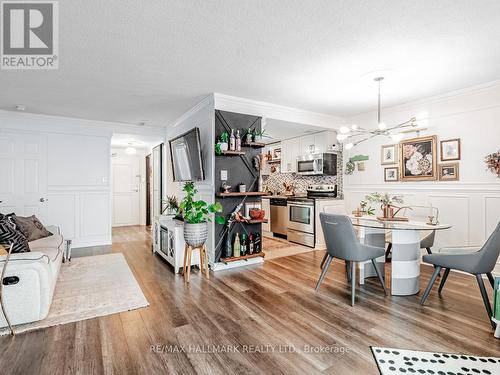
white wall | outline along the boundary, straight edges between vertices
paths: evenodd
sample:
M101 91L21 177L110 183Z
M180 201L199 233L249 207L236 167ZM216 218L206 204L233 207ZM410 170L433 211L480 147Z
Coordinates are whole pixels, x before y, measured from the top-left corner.
M384 183L383 168L388 166L380 164L380 145L392 143L389 138L381 137L365 142L346 152L345 159L360 154L369 156L370 160L365 163L366 168L364 172L355 171L352 176L346 176L344 180L344 189L346 204L349 210L354 209L365 194L377 191L404 195L405 204L420 204L438 206L440 210L440 221L452 224L452 229L438 233L436 247L452 245L481 245L500 221L500 180L486 169L483 160L485 155L497 151L500 146L500 84L496 82L491 84L382 110L382 120L388 125L402 122L413 116L423 112L428 112L427 129L421 135L437 135L439 152L439 140L461 138L460 182L443 182L437 181ZM372 112L349 118L347 122L369 128L376 124L376 113ZM495 270L500 273L500 263Z
M0 132L10 132L19 137L27 137L31 134L37 134L46 139L47 148L46 157L47 172L48 224L55 224L60 226L65 237L73 240L73 247L95 246L111 244L111 201L110 182L111 148L110 143L113 132L133 134L139 132L149 133L157 135L164 129L146 129L129 125L53 116L47 116L5 111L0 111Z

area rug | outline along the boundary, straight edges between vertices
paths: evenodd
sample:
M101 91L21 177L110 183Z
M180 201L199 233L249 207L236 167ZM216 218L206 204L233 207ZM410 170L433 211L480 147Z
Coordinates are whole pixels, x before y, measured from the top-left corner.
M47 318L41 321L14 326L15 334L20 333L112 314L141 308L149 305L141 289L133 275L122 253L109 254L76 258L69 262L62 264L50 310ZM0 329L0 336L10 333L7 328Z
M265 254L265 259L268 260L288 256L294 255L307 252L313 251L313 249L308 247L297 244L291 243L283 239L273 238L267 237L263 237L262 242L263 242L262 247L263 251Z
M460 354L417 351L391 348L377 347L371 347L376 362L381 375L393 374L428 374L445 375L452 374L456 375L463 374L500 374L500 358L496 357L481 357L464 354Z

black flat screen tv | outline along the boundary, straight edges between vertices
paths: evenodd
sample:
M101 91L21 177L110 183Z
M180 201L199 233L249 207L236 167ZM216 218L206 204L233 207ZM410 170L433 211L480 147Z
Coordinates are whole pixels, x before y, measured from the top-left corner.
M169 141L173 175L173 181L177 182L196 181L201 181L205 179L203 167L201 151L200 132L198 126L189 131Z

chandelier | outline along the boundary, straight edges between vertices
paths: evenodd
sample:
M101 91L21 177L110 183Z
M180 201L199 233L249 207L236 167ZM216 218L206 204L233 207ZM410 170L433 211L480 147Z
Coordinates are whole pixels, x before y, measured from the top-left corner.
M378 100L377 123L377 129L371 130L360 127L357 125L352 125L351 127L343 126L339 129L340 134L337 135L337 140L345 144L344 149L350 149L365 141L378 136L386 136L391 138L394 142L398 142L403 139L404 135L401 131L406 128L415 127L417 126L417 122L416 117L412 117L408 121L395 125L389 127L381 121L381 82L385 77L377 77L373 79L378 83Z

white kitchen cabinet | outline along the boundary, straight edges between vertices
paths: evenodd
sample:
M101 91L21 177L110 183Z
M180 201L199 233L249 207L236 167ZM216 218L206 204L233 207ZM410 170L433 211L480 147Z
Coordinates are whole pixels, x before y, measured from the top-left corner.
M297 156L301 155L300 144L300 138L295 138L282 141L281 160L281 167L282 173L296 173L296 164Z
M314 136L314 153L320 153L329 152L333 151L332 146L337 143L336 138L336 133L331 131L327 131L323 132L317 133Z
M300 137L300 155L304 155L316 153L315 148L316 150L315 143L315 135L314 134Z
M315 202L315 234L316 232L315 241L315 250L322 250L326 249L326 245L321 224L319 215L324 212L334 214L346 215L346 210L345 205L343 200L337 199L317 199Z

